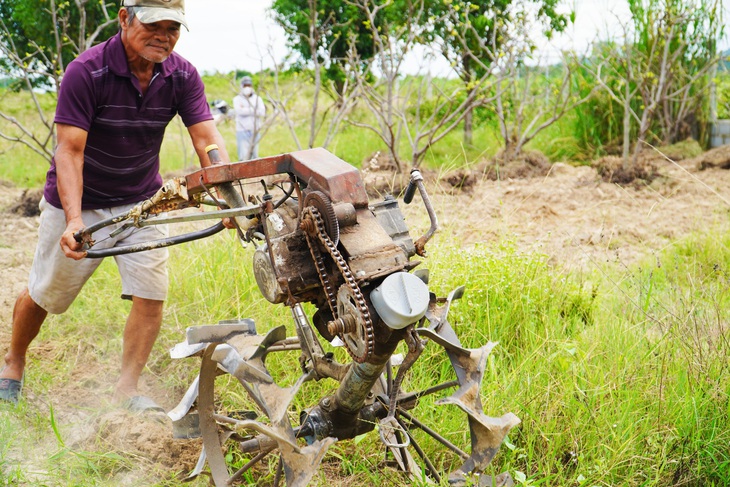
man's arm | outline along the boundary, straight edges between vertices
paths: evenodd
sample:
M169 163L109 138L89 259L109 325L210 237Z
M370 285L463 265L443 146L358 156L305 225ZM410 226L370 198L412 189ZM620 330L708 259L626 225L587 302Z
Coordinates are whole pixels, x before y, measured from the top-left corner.
M205 150L205 148L212 144L217 144L221 158L224 163L231 162L225 147L225 143L214 122L210 120L205 121L189 126L188 130L191 137L194 148L199 158L201 167L208 167L211 163Z
M218 146L221 159L223 163L231 163L226 150L224 141L213 121L205 121L189 126L188 128L194 147L199 158L201 167L207 167L212 165L205 150L209 145L214 144ZM235 228L234 223L228 218L224 218L223 222L226 227L230 229Z
M59 242L64 253L67 257L79 260L85 256L85 252L81 251L81 244L72 237L74 233L84 227L81 212L81 205L83 190L83 176L84 154L88 133L82 129L71 125L57 124L57 136L58 142L54 157L56 167L58 192L66 218L66 228Z
M251 102L250 98L238 95L234 99L234 114L239 117L244 117L251 116L255 114L255 110Z

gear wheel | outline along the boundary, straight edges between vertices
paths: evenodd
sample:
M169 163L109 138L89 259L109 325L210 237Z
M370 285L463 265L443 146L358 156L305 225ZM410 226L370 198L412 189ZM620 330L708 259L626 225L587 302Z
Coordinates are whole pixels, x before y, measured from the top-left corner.
M326 232L332 241L335 247L339 244L339 224L331 200L323 193L319 191L311 191L306 195L303 203L304 207L309 207L311 206L317 209L323 221Z
M346 312L347 320L338 320L347 328L332 334L341 334L347 350L355 362L362 363L368 360L374 351L374 330L369 308L349 266L328 233L326 227L325 222L316 206L312 205L303 207L301 227L304 231L312 256L332 313L336 320L340 318L339 313L340 309ZM335 296L333 284L322 257L323 253L320 249L320 245L332 259L345 283L342 287L348 288L344 292L348 293L339 300L339 292Z
M367 306L358 297L354 291L348 284L344 284L339 289L337 296L337 316L344 322L350 323L349 329L339 335L353 358L363 359L368 357L372 354L374 346L374 335L372 327L368 327L362 312L362 306Z

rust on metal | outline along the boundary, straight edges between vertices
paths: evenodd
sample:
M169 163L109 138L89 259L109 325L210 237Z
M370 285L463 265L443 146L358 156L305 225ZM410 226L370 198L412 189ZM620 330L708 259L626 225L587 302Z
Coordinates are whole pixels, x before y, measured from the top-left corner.
M294 336L281 324L259 335L252 320L238 318L222 324L188 328L187 340L174 348L170 356L201 360L199 375L170 414L179 437L203 436L203 450L191 477L202 474L206 462L216 487L235 485L246 475L257 476L251 469L265 461L276 473L273 485L306 486L311 482L331 444L378 430L381 442L403 472L420 481L447 482L451 485L489 485L476 477L486 471L508 433L520 420L511 412L495 418L484 413L480 392L488 357L496 343L490 342L478 348L464 348L447 317L451 305L465 293L462 286L441 299L428 290L428 272L416 272L397 287L385 286L386 278L415 269L420 263L410 257L426 254L425 247L439 226L420 172L412 170L408 203L417 189L431 221L429 231L413 242L397 201L392 196L371 205L358 170L324 149L311 149L249 161L214 165L167 182L153 198L118 216L79 233L78 238L92 246L89 255L106 256L93 248L93 232L106 225L143 226L150 215L211 202L221 207L211 218L234 218L241 241L255 243L251 265L260 292L269 303L290 307ZM418 361L439 351L447 354L454 376L416 391L405 390L406 376L415 373ZM419 418L422 403L463 412L469 428L468 445L438 433L439 416L430 410ZM224 226L220 222L211 229L113 250L122 253L158 248L213 234ZM333 388L303 409L295 399L306 381L334 380ZM447 468L432 460L419 441L424 433L452 454L452 463ZM273 354L292 356L289 381L271 374L266 361ZM407 316L402 326L392 327L384 322L390 316ZM242 188L247 180L264 193L244 195ZM241 412L221 407L235 403L247 397ZM267 185L263 177L285 174L275 185ZM492 485L509 485L510 476L497 476ZM224 389L216 377L222 373L232 376ZM428 307L424 313L411 313L416 302ZM395 294L394 299L371 300L371 295ZM185 216L169 218L170 223L187 222ZM347 354L328 351L333 347L345 347ZM407 352L404 358L395 353L405 345ZM219 400L227 394L236 397L231 401Z

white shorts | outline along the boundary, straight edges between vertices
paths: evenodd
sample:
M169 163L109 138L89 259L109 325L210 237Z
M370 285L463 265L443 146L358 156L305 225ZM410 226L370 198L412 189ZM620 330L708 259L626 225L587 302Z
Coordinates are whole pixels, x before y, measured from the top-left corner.
M41 211L38 241L29 279L28 290L32 300L49 313L58 314L65 312L103 259L87 258L76 261L65 256L60 246L60 239L67 226L64 211L55 207L42 198L39 206ZM114 256L122 281L122 298L129 299L133 296L153 300L163 301L167 298L168 278L166 265L169 250L163 248ZM116 224L104 228L94 233L95 249L105 249L122 245L134 244L167 237L168 230L166 225L153 225L141 228L130 228L113 237L108 235L121 225ZM84 225L89 226L113 216L126 212L135 205L131 204L112 208L81 211Z

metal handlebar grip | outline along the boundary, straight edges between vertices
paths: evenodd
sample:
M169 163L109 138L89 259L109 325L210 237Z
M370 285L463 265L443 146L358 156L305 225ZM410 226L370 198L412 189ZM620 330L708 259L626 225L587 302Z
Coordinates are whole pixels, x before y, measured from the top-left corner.
M408 185L405 191L403 199L404 203L409 204L412 202L414 196L417 189L417 186L415 182L411 180Z
M219 164L222 162L219 151L218 145L212 144L204 148L207 154L212 165Z
M418 182L423 180L423 177L418 169L412 169L409 183L405 191L404 197L403 199L405 204L410 204L413 198L418 187Z

